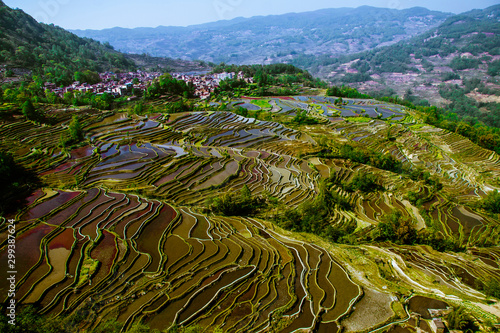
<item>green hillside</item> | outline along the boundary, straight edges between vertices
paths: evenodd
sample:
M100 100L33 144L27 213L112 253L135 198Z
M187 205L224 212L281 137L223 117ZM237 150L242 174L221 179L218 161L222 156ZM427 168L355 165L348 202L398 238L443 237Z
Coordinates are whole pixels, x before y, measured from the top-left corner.
M360 59L361 63L354 66L361 72L379 73L388 72L415 72L419 71L412 65L412 55L417 59L435 56L446 57L456 52L463 53L470 52L474 57L486 52L492 55L500 55L500 26L498 21L500 16L500 4L484 10L477 10L450 17L438 27L410 40L378 50L373 50L346 58L339 58L338 62L350 59ZM469 68L476 68L481 62L476 60L470 61L457 57L451 64L452 68L458 70Z
M500 65L498 58L500 54L500 4L483 10L475 10L451 17L438 27L407 41L390 46L348 56L319 58L300 54L290 62L298 66L313 68L313 74L325 78L337 85L345 84L375 95L398 95L418 104L427 105L432 104L442 106L473 124L479 120L491 126L500 127L500 87L499 83Z
M4 65L10 68L19 68L18 74L29 73L25 70L31 70L33 74L41 76L46 80L61 85L65 85L74 81L74 72L79 71L85 71L89 70L94 72L115 71L126 71L138 69L151 69L165 71L202 71L210 68L202 62L196 62L156 57L146 55L124 54L114 50L110 44L100 42L87 38L81 38L59 27L36 22L33 18L19 9L11 9L0 0L0 65Z
M128 59L121 53L114 51L112 47L86 38L81 38L59 27L39 23L20 9L11 9L0 0L0 63L30 69L36 74L44 75L48 80L58 84L64 84L72 81L74 72L82 69L100 72L107 70L127 70L136 68L134 62Z

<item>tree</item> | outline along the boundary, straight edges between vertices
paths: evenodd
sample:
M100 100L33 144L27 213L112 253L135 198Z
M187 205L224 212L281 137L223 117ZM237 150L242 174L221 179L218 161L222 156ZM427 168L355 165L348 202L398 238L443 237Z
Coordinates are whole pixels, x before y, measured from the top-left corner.
M377 183L377 179L375 175L371 173L357 172L347 186L347 190L354 191L359 190L359 191L367 193L375 191L381 187Z
M80 82L84 82L83 74L81 72L77 71L74 74L74 80Z
M241 116L246 117L248 116L248 109L247 109L243 107L239 106L233 111L237 114Z
M398 244L403 244L410 245L414 244L417 240L417 233L414 227L413 223L411 219L407 217L403 217L400 211L393 211L392 213L384 216L381 223L378 226L379 233L377 239L377 240L382 241L392 241Z
M135 323L128 331L127 329L127 333L143 333L158 332L157 330L153 331L146 325L138 323Z
M22 112L25 117L29 120L39 122L43 120L43 114L35 109L35 108L33 104L29 98L27 101L23 103L22 108Z
M449 328L454 329L459 329L464 331L468 330L472 330L474 333L478 328L475 323L473 318L467 311L464 307L458 307L453 310L448 316L448 320Z
M246 183L240 191L241 198L244 200L248 200L251 199L251 192Z
M208 199L209 210L215 213L228 216L239 216L252 215L260 208L264 207L266 204L265 198L261 197L253 197L249 189L246 185L238 192L229 194L227 193L212 199Z
M73 115L72 121L70 122L68 130L69 132L70 137L72 138L73 142L79 142L83 140L83 130L78 118L76 115Z
M500 191L499 193L497 189L493 191L488 193L487 196L482 199L480 203L481 207L490 212L499 214L500 212Z
M141 115L143 114L145 108L143 103L142 102L138 102L140 103L135 104L133 111L134 114Z
M472 126L464 122L460 122L457 127L455 132L466 137L470 135L470 134L473 130Z
M307 111L304 111L300 112L300 110L292 120L292 122L293 122L300 125L312 125L317 124L320 122L318 120L312 117L308 116Z

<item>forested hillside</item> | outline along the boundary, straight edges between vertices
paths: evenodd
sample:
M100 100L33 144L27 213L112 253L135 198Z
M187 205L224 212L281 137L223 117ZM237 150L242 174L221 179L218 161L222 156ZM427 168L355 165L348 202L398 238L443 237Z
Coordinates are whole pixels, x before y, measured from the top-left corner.
M472 59L459 55L465 53L470 53L474 56L478 56L483 53L488 52L490 56L500 55L500 26L499 21L500 5L483 10L476 10L451 17L438 27L408 41L399 43L388 47L346 57L340 57L336 59L336 63L359 59L358 64L351 66L362 73L407 72L418 72L420 67L415 65L412 59L418 59L422 61L421 65L427 70L433 67L423 59L431 56L444 58L458 52L449 64L453 70L461 70L469 68L477 68L481 61L477 59ZM320 66L326 63L315 63ZM293 62L299 64L299 60Z
M27 73L28 71L58 85L65 85L73 82L75 71L91 71L95 72L114 71L127 71L139 68L148 69L158 69L164 71L197 71L210 69L205 63L154 57L144 55L124 54L114 50L110 43L103 43L87 38L81 38L70 32L54 25L48 25L39 23L20 9L11 9L0 0L0 66L7 66L4 76ZM20 69L14 71L7 69L13 67Z
M346 84L375 95L398 95L418 104L426 105L433 104L444 106L457 115L468 119L471 124L478 120L493 126L500 126L499 103L500 88L498 82L500 71L500 6L496 5L483 10L475 10L451 17L438 27L410 40L383 48L352 55L319 59L311 56L298 56L291 62L296 65L315 69L313 73L336 84Z
M136 68L134 62L128 59L124 55L117 52L108 44L103 44L87 38L81 38L59 27L37 23L31 16L18 9L11 9L0 0L0 63L30 69L36 74L41 74L54 83L61 84L72 82L74 71L85 69L98 72L113 69L127 70Z

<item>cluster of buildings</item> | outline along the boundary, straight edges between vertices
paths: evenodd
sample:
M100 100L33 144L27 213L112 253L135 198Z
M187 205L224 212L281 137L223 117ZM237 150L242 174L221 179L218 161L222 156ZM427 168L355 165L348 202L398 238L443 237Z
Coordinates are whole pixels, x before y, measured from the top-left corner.
M82 83L77 81L67 87L61 88L52 83L45 83L45 89L50 91L62 98L66 92L79 92L86 93L88 92L99 95L106 93L116 97L123 96L131 96L130 99L134 99L133 95L146 90L150 82L162 75L162 73L137 71L138 72L118 73L107 72L99 74L101 82L94 84ZM187 83L192 83L195 88L195 95L202 99L209 98L221 81L227 79L232 79L236 78L252 84L254 78L245 78L243 72L233 73L207 74L202 75L196 74L188 74L176 73L171 75L176 79L185 81Z
M253 78L245 78L243 72L235 73L231 72L229 73L208 74L204 75L193 75L176 73L172 74L175 79L182 80L188 83L192 83L195 88L195 95L202 99L206 99L210 97L211 93L213 93L216 87L218 87L221 81L227 79L235 79L244 80L248 83L253 83Z
M45 83L45 89L50 91L61 97L68 92L80 92L84 93L88 92L93 93L98 95L106 93L118 97L118 96L131 95L134 89L144 91L147 87L148 83L163 74L162 73L156 72L150 72L136 71L138 72L118 73L107 72L99 74L101 82L94 84L82 83L78 81L64 88L58 87L54 84L49 82Z

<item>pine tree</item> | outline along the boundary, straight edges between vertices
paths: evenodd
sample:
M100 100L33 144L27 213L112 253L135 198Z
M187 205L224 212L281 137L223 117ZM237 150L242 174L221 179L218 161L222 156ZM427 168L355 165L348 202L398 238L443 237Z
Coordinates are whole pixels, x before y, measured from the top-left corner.
M74 142L79 142L83 140L83 130L78 118L74 115L73 116L71 123L70 121L69 128L69 133Z
M35 121L39 121L40 119L39 114L36 110L31 101L31 100L28 99L22 106L22 112L25 117L29 120Z

